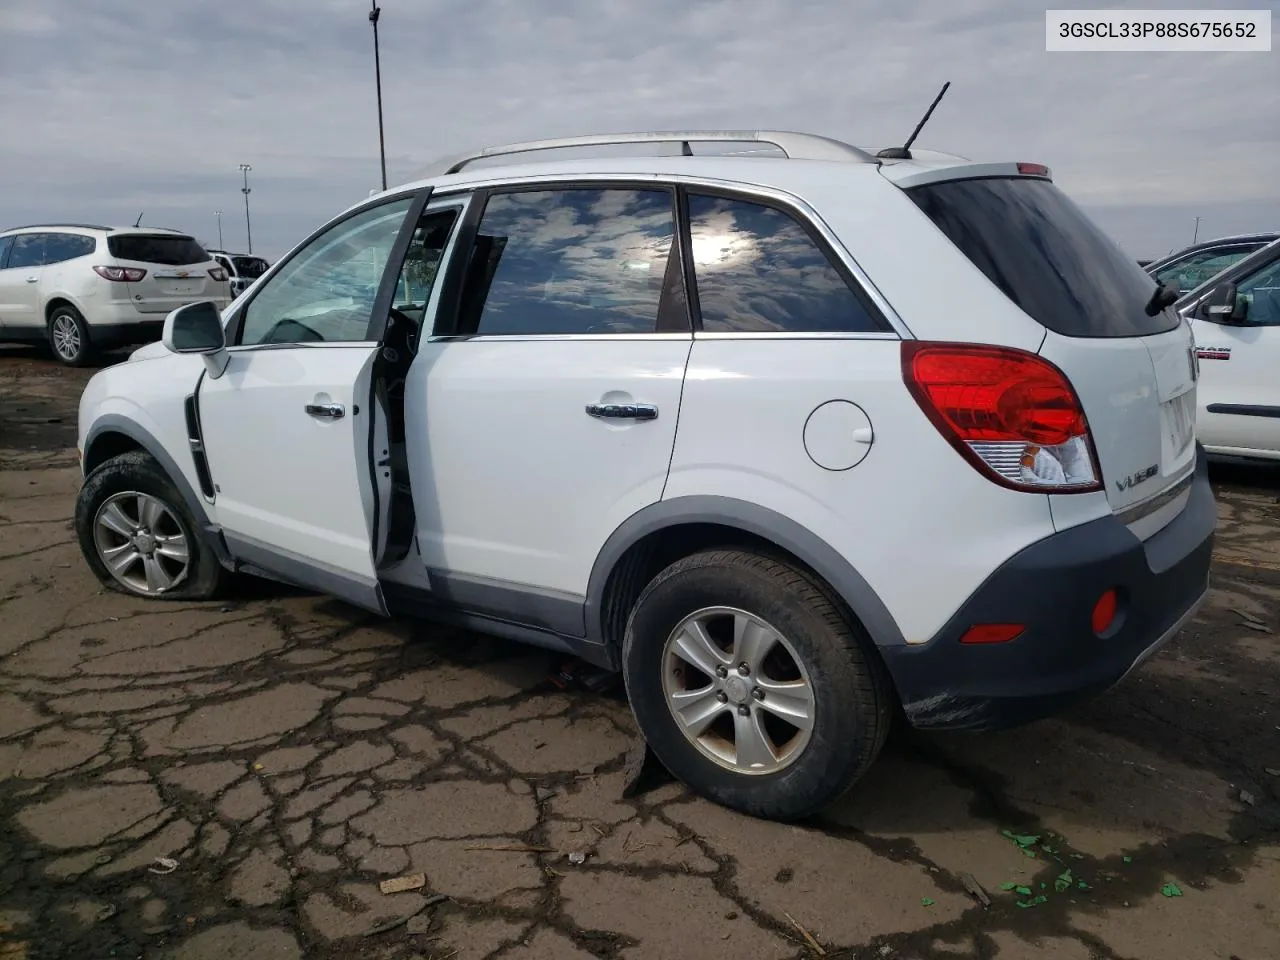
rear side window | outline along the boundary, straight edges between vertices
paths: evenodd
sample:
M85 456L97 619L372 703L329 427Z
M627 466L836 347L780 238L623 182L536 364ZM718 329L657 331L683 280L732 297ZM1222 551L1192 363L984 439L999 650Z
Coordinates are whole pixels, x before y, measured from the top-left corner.
M0 237L0 269L5 268L5 263L8 253L13 241L13 237Z
M96 250L96 240L89 236L66 234L47 234L44 257L44 264L55 264L91 254Z
M1043 326L1061 335L1092 338L1143 336L1175 330L1180 320L1171 309L1150 318L1144 309L1157 288L1154 280L1050 181L1026 178L994 178L943 182L907 189L907 194L953 242L1009 299Z
M163 265L177 266L199 264L210 260L209 255L199 243L192 238L178 235L123 234L110 236L108 240L108 249L111 255L118 259Z
M235 266L235 271L238 276L249 279L257 279L265 273L268 265L264 260L254 257L233 257L232 261Z
M671 254L675 234L674 195L670 189L572 188L496 193L488 199L471 254L459 319L459 332L486 335L648 334L663 329L688 328L687 312L678 292L680 271Z
M818 243L794 217L778 208L744 200L692 193L688 197L691 250L704 332L793 332L860 333L885 329L855 293Z

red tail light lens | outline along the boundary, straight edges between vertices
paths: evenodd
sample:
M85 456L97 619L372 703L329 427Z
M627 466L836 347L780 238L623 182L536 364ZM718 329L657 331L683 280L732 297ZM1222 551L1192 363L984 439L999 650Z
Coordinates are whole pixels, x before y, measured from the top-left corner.
M227 273L224 269L217 267L210 269L208 272L210 277L217 282L225 282L227 279Z
M105 266L94 266L93 270L100 276L110 281L117 282L139 282L146 276L146 269Z
M1020 174L1027 176L1034 176L1050 178L1050 169L1044 164L1028 162L1017 162L1017 168Z
M1060 370L1037 355L1016 349L983 345L904 341L902 347L903 377L908 388L929 419L948 441L982 472L998 482L1016 489L1043 492L1082 492L1100 489L1096 458L1085 415L1072 386Z

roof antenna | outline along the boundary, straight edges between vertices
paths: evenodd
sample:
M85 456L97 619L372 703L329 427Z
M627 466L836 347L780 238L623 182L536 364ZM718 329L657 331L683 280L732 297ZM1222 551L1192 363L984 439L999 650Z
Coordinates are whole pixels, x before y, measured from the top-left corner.
M144 211L141 211L134 225L135 229L139 227Z
M950 81L946 81L925 114L903 146L886 148L878 152L876 156L883 159L899 159L908 160L912 159L910 148L931 116L934 110L950 86Z

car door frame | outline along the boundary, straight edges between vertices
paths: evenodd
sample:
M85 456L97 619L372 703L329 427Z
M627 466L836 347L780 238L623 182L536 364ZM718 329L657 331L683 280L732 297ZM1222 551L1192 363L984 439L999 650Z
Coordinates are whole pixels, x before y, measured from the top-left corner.
M269 351L324 349L325 343L240 344L246 311L266 287L267 282L318 239L368 210L412 197L380 277L364 339L358 342L381 345L400 270L421 215L434 194L432 184L383 193L352 207L318 227L266 271L250 296L234 307L223 323L229 354ZM381 613L388 612L380 586L374 587L370 598L364 588L341 591L336 572L306 565L288 555L271 553L268 544L254 550L265 555L254 558L239 555L219 525L219 535L237 565L275 575L302 586L311 587ZM378 558L374 554L387 504L382 503L376 478L375 438L378 420L375 378L371 377L366 401L370 412L364 470L372 506L370 552L375 574ZM210 500L216 513L218 463L206 460L213 496ZM200 418L200 394L207 372L202 372L194 391L197 423ZM349 348L351 340L330 347ZM193 448L201 440L193 438ZM367 490L357 490L362 498Z

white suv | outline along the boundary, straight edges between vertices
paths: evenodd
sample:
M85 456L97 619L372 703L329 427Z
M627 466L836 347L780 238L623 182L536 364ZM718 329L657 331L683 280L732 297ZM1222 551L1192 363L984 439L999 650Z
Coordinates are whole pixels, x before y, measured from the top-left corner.
M44 341L50 344L59 360L72 365L88 364L97 350L158 339L165 315L182 305L207 299L225 307L231 300L227 274L194 239L176 231L153 228L119 228L73 224L52 224L18 228L0 233L0 342Z
M1027 721L1112 685L1174 634L1206 595L1216 512L1194 428L1196 369L1190 333L1151 279L1078 211L1037 163L978 163L925 151L870 152L822 137L792 133L696 132L602 136L491 148L351 207L281 259L223 318L207 304L175 311L159 343L91 379L80 402L79 443L85 477L74 520L86 560L104 584L144 597L212 598L229 570L248 570L319 590L380 614L435 617L621 669L641 731L662 763L697 791L737 809L782 820L810 814L849 787L875 758L896 711L918 728L987 728ZM681 142L681 155L472 166L480 158L563 146ZM692 143L747 140L775 144L782 156L693 156Z

